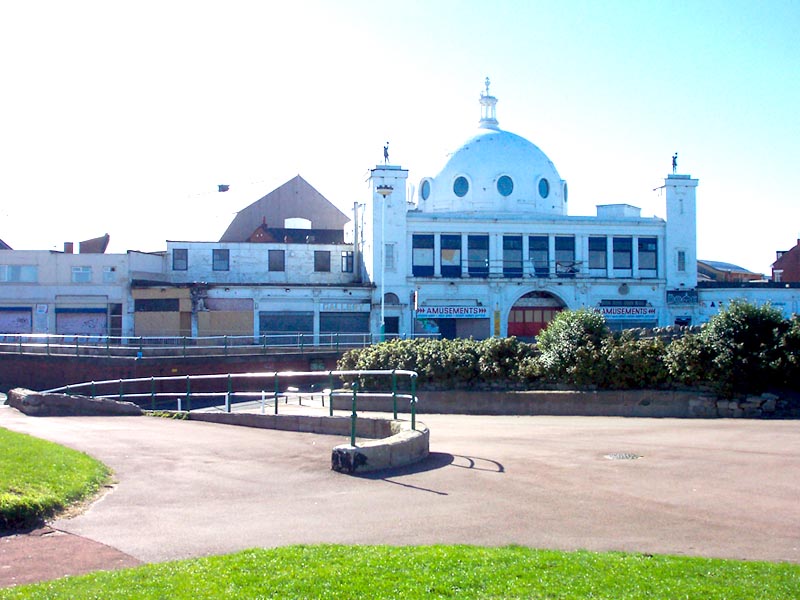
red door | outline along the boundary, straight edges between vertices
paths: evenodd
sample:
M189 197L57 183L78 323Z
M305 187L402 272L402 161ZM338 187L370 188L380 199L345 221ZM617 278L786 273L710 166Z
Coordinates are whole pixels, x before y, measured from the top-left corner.
M554 307L538 307L524 306L522 307L513 307L510 312L508 323L508 335L523 338L533 338L545 327L562 308Z

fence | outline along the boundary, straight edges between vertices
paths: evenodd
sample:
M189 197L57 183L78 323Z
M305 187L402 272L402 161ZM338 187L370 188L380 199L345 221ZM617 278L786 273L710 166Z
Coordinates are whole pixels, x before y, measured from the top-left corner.
M405 338L394 334L348 333L327 333L315 335L307 332L277 335L239 336L226 335L202 337L120 337L101 335L4 334L0 334L0 354L32 354L52 356L131 358L183 358L195 356L248 356L281 353L289 350L303 352L339 351L344 349L368 346L386 339ZM414 337L430 337L425 335L418 335Z
M404 370L347 370L339 371L235 373L137 378L84 382L47 390L41 393L78 393L92 397L131 401L141 406L149 405L151 410L171 408L172 402L178 411L192 411L193 401L195 408L217 408L231 413L234 403L260 402L262 414L269 405L278 416L280 400L288 403L289 397L300 398L312 396L319 397L324 409L326 398L329 416L334 416L333 397L346 397L351 399L351 445L355 446L355 438L358 396L391 397L393 401L393 416L397 420L399 400L409 400L412 430L416 429L416 372ZM389 378L389 384L379 389L369 390L361 387L366 377L371 383ZM398 384L398 377L408 377L408 389L407 394ZM350 389L336 389L335 384L350 379Z

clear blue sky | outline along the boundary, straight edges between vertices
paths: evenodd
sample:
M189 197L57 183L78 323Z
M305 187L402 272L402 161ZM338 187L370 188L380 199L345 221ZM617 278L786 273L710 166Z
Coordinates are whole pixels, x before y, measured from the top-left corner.
M367 198L366 173L382 160L382 146L389 140L391 161L410 170L410 182L435 174L447 155L471 135L480 117L478 99L486 75L491 77L501 127L530 139L549 156L570 188L570 214L594 214L596 204L623 202L642 207L644 215L664 216L663 198L654 190L671 170L671 154L679 152L679 171L698 178L698 255L767 273L778 249L792 248L800 234L800 205L794 185L800 154L800 1L594 2L431 0L409 1L173 2L71 2L4 2L0 8L0 77L0 237L16 249L48 249L109 233L112 251L165 249L167 239L216 240L237 211L299 173L344 211ZM227 194L215 192L221 182L232 186Z

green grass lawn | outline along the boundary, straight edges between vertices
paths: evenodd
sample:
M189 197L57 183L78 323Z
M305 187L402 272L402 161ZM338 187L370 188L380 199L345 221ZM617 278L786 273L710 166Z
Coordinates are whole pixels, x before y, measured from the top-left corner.
M229 555L150 565L114 572L102 572L0 591L0 598L97 599L135 598L142 599L301 598L519 598L628 600L633 599L745 599L794 600L800 597L800 565L614 553L540 551L516 546L493 548L462 546L394 547L386 546L327 546L322 545L250 550Z
M0 529L7 529L34 524L83 499L92 496L109 477L109 471L103 464L84 454L50 442L0 428Z

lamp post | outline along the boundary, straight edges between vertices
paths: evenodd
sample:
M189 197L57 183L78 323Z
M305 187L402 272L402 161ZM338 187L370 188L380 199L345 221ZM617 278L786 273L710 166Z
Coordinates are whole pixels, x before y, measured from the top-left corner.
M385 210L384 205L387 198L393 191L393 186L381 184L377 186L376 190L382 197L384 201L381 205L381 267L380 271L381 275L381 280L380 291L381 297L380 299L381 313L380 341L385 341L385 296L384 292L385 278Z

